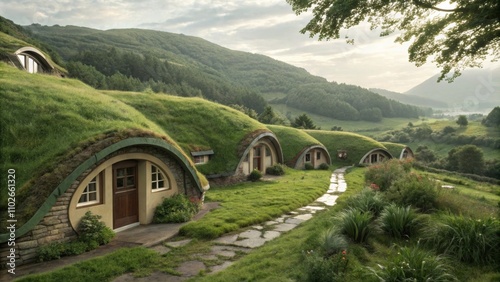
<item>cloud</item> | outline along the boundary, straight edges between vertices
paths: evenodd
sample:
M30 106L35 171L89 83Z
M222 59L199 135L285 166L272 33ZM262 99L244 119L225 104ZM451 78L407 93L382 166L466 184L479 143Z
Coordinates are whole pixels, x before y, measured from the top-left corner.
M45 1L39 0L2 0L0 4L0 14L24 26L35 22L45 25L77 25L100 29L121 28L144 28L197 36L230 49L262 54L304 68L314 75L322 76L332 81L343 82L368 87L375 87L402 92L423 81L439 71L433 65L429 64L419 68L408 62L407 47L394 43L394 37L379 37L379 32L370 30L369 26L364 24L341 33L341 37L347 36L355 40L355 45L347 45L343 39L318 42L316 38L310 38L308 34L301 34L300 31L313 15L307 12L297 16L284 0L240 0L236 1L216 0L147 0L143 1L127 0L78 0L74 1L66 0Z

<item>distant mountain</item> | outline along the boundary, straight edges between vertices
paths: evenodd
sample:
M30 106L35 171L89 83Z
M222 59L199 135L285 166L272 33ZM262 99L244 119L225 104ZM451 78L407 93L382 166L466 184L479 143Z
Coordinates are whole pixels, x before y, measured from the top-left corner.
M458 111L477 111L488 112L496 106L500 105L500 68L494 69L474 69L465 71L451 83L445 81L437 82L438 74L432 77L404 93L411 96L437 100L442 102L448 104L450 109Z
M311 75L306 70L273 59L263 55L231 50L196 37L151 30L131 29L114 29L105 31L73 26L43 26L36 24L25 27L36 39L50 46L57 51L65 62L70 76L78 78L95 88L140 91L150 89L155 92L163 92L183 96L198 96L227 105L239 104L260 112L264 109L267 100L287 104L301 110L346 120L378 120L384 117L418 117L422 112L420 108L400 103L383 97L358 86L329 82L324 78Z
M397 92L381 89L373 88L368 89L373 92L383 96L389 99L392 99L402 103L418 106L425 107L436 108L447 108L449 107L447 103L433 99L418 96L408 95Z

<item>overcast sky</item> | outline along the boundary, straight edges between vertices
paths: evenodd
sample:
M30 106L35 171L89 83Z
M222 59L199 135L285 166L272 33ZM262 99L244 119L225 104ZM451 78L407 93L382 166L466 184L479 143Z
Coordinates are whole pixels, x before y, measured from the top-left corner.
M144 28L196 36L231 49L267 55L273 58L305 69L312 74L324 77L330 81L353 84L368 88L380 88L400 92L405 92L440 71L431 62L419 68L408 62L407 46L394 43L395 36L380 38L376 31L371 31L367 25L348 31L349 38L354 38L356 42L355 46L346 44L344 39L318 42L316 38L312 38L299 32L311 18L311 14L307 13L297 16L285 0L147 0L140 1L130 0L94 0L90 1L78 0L58 0L54 1L40 0L1 0L0 5L0 15L22 25L37 23L44 25L75 25L105 30L117 28Z

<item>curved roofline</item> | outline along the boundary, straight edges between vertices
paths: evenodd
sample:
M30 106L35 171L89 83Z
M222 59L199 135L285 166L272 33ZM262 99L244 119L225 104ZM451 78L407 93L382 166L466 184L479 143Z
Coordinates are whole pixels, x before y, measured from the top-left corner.
M196 172L184 155L176 148L172 145L161 139L148 137L133 137L131 138L125 139L109 146L98 152L83 162L60 183L47 198L45 201L32 217L23 225L21 227L17 228L15 234L17 238L25 234L34 228L38 224L57 201L58 198L64 194L77 178L87 170L110 154L127 147L142 145L146 145L158 147L164 149L173 155L180 163L182 167L186 169L190 173L198 188L202 193L207 190L209 186L202 188L200 180ZM0 234L0 243L4 243L9 239L10 233Z
M43 64L47 67L49 67L51 70L54 69L54 66L52 65L41 51L33 47L27 46L19 49L14 52L15 55L18 55L22 53L26 53L34 56L35 57Z
M256 137L253 140L247 147L243 153L238 164L234 173L236 173L238 169L241 165L244 160L244 158L249 152L254 145L259 141L264 138L269 137L271 141L277 150L278 163L282 164L284 162L282 148L275 134L271 132L265 132L260 134Z
M368 152L362 157L358 163L358 164L362 164L364 159L369 155L374 152L377 151L382 151L384 153L391 159L394 157L392 155L387 149L383 148L374 148Z
M405 147L401 150L400 156L399 154L399 159L402 159L403 157L403 153L404 155L405 150L408 150L413 156L414 154L411 148L407 146Z
M304 157L306 153L313 149L319 148L324 150L326 153L328 160L328 165L331 165L331 157L327 149L324 145L309 145L311 146L307 146L298 154L300 154L296 159L294 166L294 168L298 169L297 168L299 161Z

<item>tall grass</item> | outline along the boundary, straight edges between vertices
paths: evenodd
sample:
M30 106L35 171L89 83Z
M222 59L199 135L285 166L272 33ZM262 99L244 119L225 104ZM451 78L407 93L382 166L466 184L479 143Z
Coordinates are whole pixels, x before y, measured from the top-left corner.
M387 259L385 266L379 265L380 270L376 270L369 268L372 272L379 280L388 282L393 281L431 281L435 282L444 281L459 281L451 274L452 270L447 261L441 256L436 256L430 252L419 248L418 247L404 247L399 249L397 255Z
M365 212L360 211L355 209L348 209L341 212L335 217L334 221L334 225L338 227L341 233L345 235L352 240L357 243L363 243L367 240L368 236L372 233L373 229L371 225L372 217L371 213Z
M417 213L411 206L401 207L395 204L391 204L384 209L380 215L379 219L377 221L380 228L386 233L396 238L410 237L417 233L422 226L423 222L422 216Z
M381 193L368 188L365 188L358 194L350 197L346 199L346 203L349 208L356 209L363 212L371 212L376 218L381 212L387 203Z
M500 254L500 223L497 219L491 218L483 219L474 219L467 217L446 214L440 216L439 222L426 228L424 237L426 244L433 248L440 253L443 253L452 256L461 261L478 265L489 263L500 263L499 252Z

